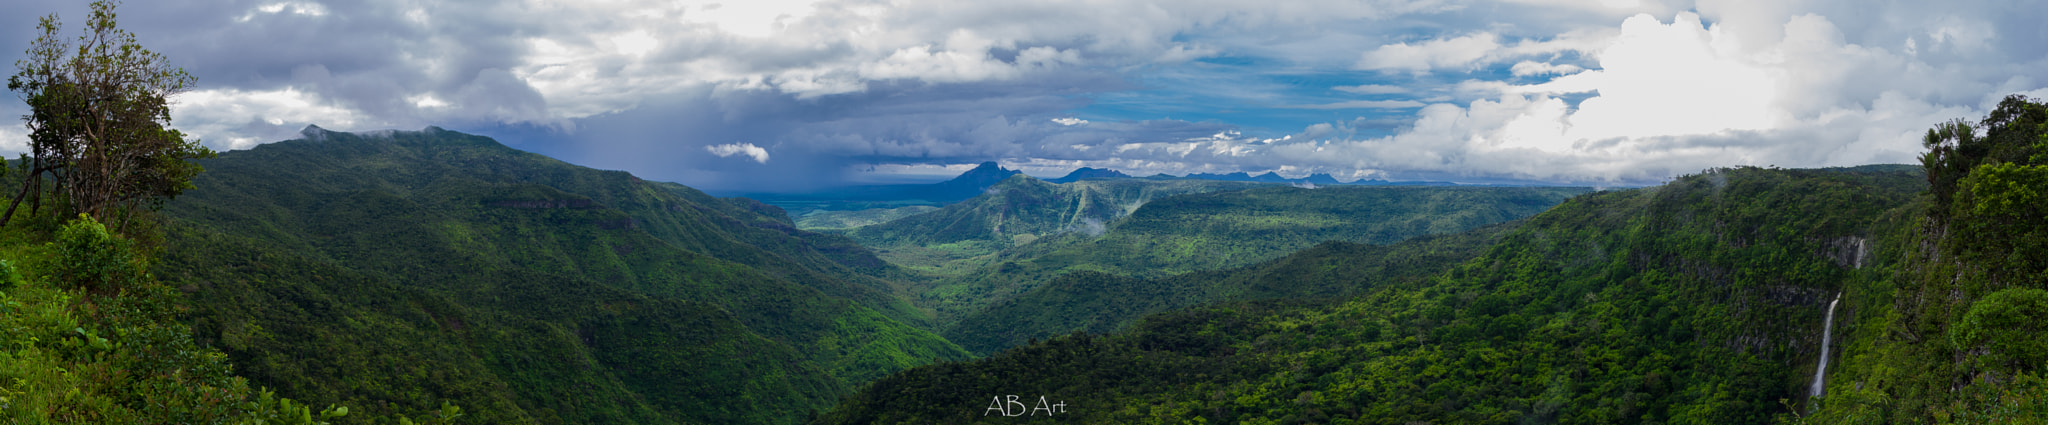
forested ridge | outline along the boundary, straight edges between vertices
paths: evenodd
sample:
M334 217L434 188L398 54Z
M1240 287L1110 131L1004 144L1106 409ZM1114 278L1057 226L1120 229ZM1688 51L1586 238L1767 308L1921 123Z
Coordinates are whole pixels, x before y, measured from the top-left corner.
M1904 166L1825 170L1725 169L1684 177L1660 187L1582 195L1526 221L1474 258L1423 279L1390 283L1352 298L1221 303L1150 316L1125 333L1077 334L1004 351L983 360L919 367L877 382L824 417L822 423L932 423L978 421L992 396L1011 394L1047 395L1070 402L1068 415L1043 421L1107 423L1179 423L1197 418L1207 422L1278 423L1767 422L1794 410L1780 400L1796 400L1817 355L1821 309L1844 282L1872 274L1833 255L1840 241L1866 236L1882 214L1911 200L1924 179ZM1211 279L1263 280L1284 285L1298 276L1271 274L1270 266L1238 269ZM1278 263L1320 263L1339 270L1370 263L1291 258ZM1357 258L1357 254L1325 249L1294 254Z
M1069 232L1003 251L997 259L971 273L935 280L915 301L933 308L942 326L984 311L988 305L1028 293L1073 271L1089 271L1134 278L1159 279L1191 272L1221 269L1267 261L1329 240L1383 245L1425 235L1446 234L1527 217L1542 211L1588 188L1401 187L1343 186L1313 189L1270 185L1245 189L1169 196L1146 203L1109 225L1099 234Z
M1978 122L1957 120L1928 131L1922 165L1795 170L1747 167L1709 170L1654 187L1582 195L1514 227L1483 253L1423 279L1372 287L1359 296L1223 302L1147 316L1126 330L1102 334L1078 332L995 353L986 359L921 366L876 382L813 423L1850 423L2034 423L2048 417L2040 366L2048 353L2039 325L2048 308L2048 226L2041 196L2048 191L2048 111L2040 101L2014 96ZM1364 267L1379 251L1343 252L1327 245L1266 264L1223 272L1182 275L1168 281L1290 283L1315 273L1273 274L1279 264L1325 264L1321 276ZM1120 296L1189 287L1094 275L1070 275L1062 285ZM1031 298L1033 306L1107 308L1099 299L1064 294ZM1064 403L1059 414L1035 410L1039 396ZM1000 328L1048 320L1027 315L1014 322L988 320ZM1831 340L1827 369L1818 372L1823 340ZM1021 394L1030 405L1005 405L1002 397ZM1822 320L1838 298L1832 326ZM1104 329L1083 319L1064 325Z
M1143 279L1087 270L1067 273L1027 292L995 302L983 310L968 315L943 333L948 339L974 352L988 353L1077 331L1107 333L1120 330L1146 315L1218 302L1292 298L1333 298L1363 294L1384 285L1398 285L1421 280L1475 256L1519 224L1519 220L1453 234L1420 236L1390 245L1374 245L1332 240L1281 258L1240 269L1191 272L1167 278Z
M484 422L589 423L779 422L828 405L855 385L899 369L936 360L963 360L968 353L913 324L922 322L872 274L888 268L845 239L795 230L779 210L758 203L712 198L678 185L644 182L623 173L587 169L507 148L488 139L433 129L363 135L308 129L306 139L272 144L210 160L194 191L168 206L170 250L156 273L190 292L195 333L200 342L218 344L250 379L304 399L349 404L370 411L451 400Z

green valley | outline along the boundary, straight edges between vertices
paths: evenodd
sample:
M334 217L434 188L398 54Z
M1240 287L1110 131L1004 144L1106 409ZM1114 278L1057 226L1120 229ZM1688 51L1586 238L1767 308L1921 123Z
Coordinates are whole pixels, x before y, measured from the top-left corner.
M1588 188L1501 188L1336 186L1313 189L1267 185L1240 189L1161 197L1131 209L1127 215L1101 225L1099 230L1051 233L1026 244L1008 245L967 265L978 265L972 271L933 279L922 293L915 294L919 303L933 308L942 324L950 324L979 312L991 303L1020 296L1076 270L1147 279L1258 263L1330 240L1384 245L1419 236L1450 233L1528 217ZM996 244L990 235L1004 226L989 224L988 217L1034 217L1023 208L991 209L965 218L946 215L948 211L968 212L958 204L947 210L906 218L878 228L864 228L853 235L865 244L875 235L892 231L907 235L962 235L933 241L947 247L973 244ZM1124 182L1143 188L1144 181L1094 180L1077 183ZM1031 227L1011 224L1009 231L1030 234ZM1035 181L1013 181L997 187L1043 184ZM949 329L949 338L968 336ZM1045 224L1035 229L1059 229Z
M1330 244L1270 264L1193 276L1173 288L1255 288L1342 277L1347 288L1322 292L1357 296L1226 302L1149 316L1126 331L1103 335L1079 333L1004 351L982 360L920 367L880 381L833 411L823 423L925 423L969 421L983 416L992 396L1039 393L1068 401L1069 417L1048 420L1100 423L1180 423L1191 420L1222 423L1601 422L1760 423L1794 411L1778 399L1800 399L1803 376L1818 355L1819 319L1826 300L1851 280L1875 278L1876 272L1832 257L1840 240L1874 234L1879 218L1911 199L1923 177L1906 168L1877 168L1828 170L1725 169L1687 177L1660 187L1582 195L1509 229L1483 229L1444 243L1413 242L1392 249L1453 249L1499 238L1468 260L1436 261L1443 269L1391 270L1373 259L1387 252ZM1034 302L1088 308L1083 295L1036 296ZM1139 285L1114 281L1094 286Z
M367 2L91 2L10 3L0 33L34 37L14 56L2 110L22 125L1 127L0 300L0 425L566 425L1228 424L1247 425L1813 424L2048 424L2048 119L2045 8L2014 2L1126 2Z

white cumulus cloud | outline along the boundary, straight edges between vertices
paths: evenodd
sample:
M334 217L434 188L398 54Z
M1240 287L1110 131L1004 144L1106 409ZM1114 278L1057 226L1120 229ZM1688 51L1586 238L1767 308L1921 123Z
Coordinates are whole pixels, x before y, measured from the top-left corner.
M770 157L766 149L757 146L751 143L739 143L735 144L727 144L706 146L705 150L720 157L728 157L736 155L743 155L751 158L758 163L766 164Z

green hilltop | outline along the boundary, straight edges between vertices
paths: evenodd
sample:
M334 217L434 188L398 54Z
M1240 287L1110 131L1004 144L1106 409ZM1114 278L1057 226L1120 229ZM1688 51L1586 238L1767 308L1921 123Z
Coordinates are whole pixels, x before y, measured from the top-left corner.
M488 423L601 423L785 422L828 406L863 382L921 363L969 358L967 352L922 328L926 318L887 292L890 266L842 237L800 231L776 208L740 199L717 199L680 185L642 181L625 173L584 168L504 147L486 138L439 130L356 135L314 129L304 139L270 144L209 160L194 189L167 206L169 247L156 273L188 291L196 337L221 346L245 377L305 401L351 405L366 410L413 408L451 401Z

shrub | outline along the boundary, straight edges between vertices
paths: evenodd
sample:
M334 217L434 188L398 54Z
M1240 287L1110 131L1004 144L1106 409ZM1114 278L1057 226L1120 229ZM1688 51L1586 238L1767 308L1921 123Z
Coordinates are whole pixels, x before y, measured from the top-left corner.
M53 279L61 284L96 292L108 292L130 287L143 275L144 265L133 252L133 243L126 239L110 234L104 225L87 215L81 213L79 217L64 225L58 233L54 244L57 249L57 256L53 270Z
M1961 323L1952 328L1950 336L1957 349L1966 351L1981 346L1988 348L1992 354L2023 368L2039 365L2048 358L2048 335L2041 335L2040 317L2048 317L2048 291L2031 288L2011 288L1995 292L1972 304Z

